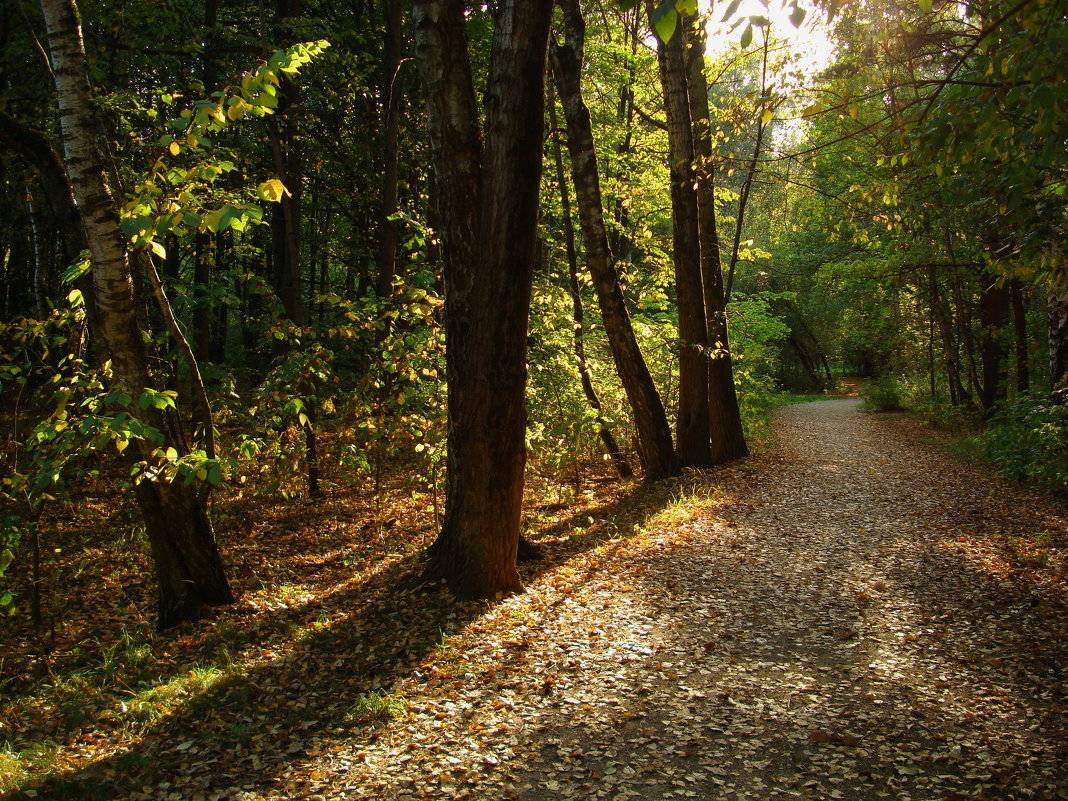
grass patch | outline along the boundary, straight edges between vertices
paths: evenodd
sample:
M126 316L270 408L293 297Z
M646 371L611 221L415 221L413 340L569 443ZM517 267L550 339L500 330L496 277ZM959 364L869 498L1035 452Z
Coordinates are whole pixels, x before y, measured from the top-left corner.
M777 408L804 403L819 401L823 401L835 399L836 395L816 394L780 393L773 398L772 404L772 408Z
M40 741L21 747L6 741L0 741L0 796L21 788L30 776L48 771L58 761L59 747L47 741Z
M356 726L380 725L404 716L407 712L408 706L407 699L401 694L390 694L379 691L373 691L360 695L352 706L346 711L344 719L349 725Z

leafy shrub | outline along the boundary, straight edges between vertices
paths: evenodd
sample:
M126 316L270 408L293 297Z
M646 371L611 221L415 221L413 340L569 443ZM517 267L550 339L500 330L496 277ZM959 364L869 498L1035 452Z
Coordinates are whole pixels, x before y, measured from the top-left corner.
M902 388L900 382L892 376L884 376L873 381L865 382L860 392L864 400L865 408L881 411L894 411L902 408Z
M21 534L18 518L10 516L0 521L0 580L2 580L7 569L15 558L11 549L18 544ZM14 610L14 594L0 582L0 614L12 614Z
M1012 479L1049 484L1061 488L1068 488L1068 389L1062 389L1050 396L1035 398L1024 395L1000 404L982 437L987 457L1000 472Z
M911 406L912 410L931 426L952 431L975 431L980 423L980 415L970 407L959 405L955 405L946 401L924 401Z

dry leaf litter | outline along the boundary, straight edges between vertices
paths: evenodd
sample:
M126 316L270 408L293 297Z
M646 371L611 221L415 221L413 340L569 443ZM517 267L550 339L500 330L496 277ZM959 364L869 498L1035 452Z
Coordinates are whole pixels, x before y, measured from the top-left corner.
M80 778L134 799L308 799L835 799L860 800L1068 799L1068 735L1064 681L1068 650L1063 547L1038 569L1022 569L1004 545L1038 532L1064 545L1064 509L1041 495L1008 484L917 442L914 436L842 399L788 407L777 416L775 452L680 487L678 499L637 533L625 533L528 578L528 591L495 605L468 608L439 646L370 681L355 675L360 655L314 642L249 673L240 690L249 694L244 714L197 730L195 721L178 721L132 748L146 765L147 784L126 766L87 772ZM401 704L398 716L377 725L342 725L340 713L357 692L380 691ZM264 734L235 741L234 726L246 725Z

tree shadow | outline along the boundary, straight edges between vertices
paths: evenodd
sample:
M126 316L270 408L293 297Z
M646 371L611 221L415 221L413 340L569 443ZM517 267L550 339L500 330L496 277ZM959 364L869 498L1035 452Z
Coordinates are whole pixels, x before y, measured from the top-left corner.
M119 749L87 765L69 769L58 766L34 786L27 785L14 798L34 798L97 799L164 797L181 783L182 798L233 790L238 785L248 793L287 792L281 766L327 752L338 743L379 736L360 705L361 700L392 696L399 681L414 674L454 634L482 615L493 603L460 603L442 586L422 583L423 555L410 547L370 574L331 588L325 580L346 554L306 542L308 576L294 575L310 589L311 598L246 619L232 612L223 612L217 622L200 624L202 658L176 662L153 686L197 668L220 668L221 677L198 689L168 717L137 728ZM544 551L542 559L519 566L526 583L607 541L631 536L684 489L679 481L632 486L614 498L551 521L532 521L526 531ZM313 514L297 509L274 520L291 547L297 545ZM243 663L229 666L227 646L240 645Z

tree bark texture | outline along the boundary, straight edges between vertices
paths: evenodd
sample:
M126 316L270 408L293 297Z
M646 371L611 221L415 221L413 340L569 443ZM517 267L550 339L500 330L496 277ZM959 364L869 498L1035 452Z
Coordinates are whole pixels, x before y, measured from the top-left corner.
M96 139L96 128L79 18L73 0L42 0L54 73L67 173L88 241L99 320L98 336L106 356L111 359L114 385L136 400L151 383L141 333L135 317L131 271L116 205L111 194ZM209 519L191 486L145 479L137 485L137 493L154 559L159 595L159 627L164 628L201 615L203 607L233 602ZM150 458L151 445L136 439L139 458ZM159 414L142 414L148 424L164 431Z
M289 77L282 76L279 89L279 106L276 114L270 117L268 126L277 173L289 192L276 206L272 220L272 244L275 288L282 305L285 316L296 325L302 325L306 319L301 292L301 216L303 193L303 148L300 135L300 89ZM301 0L276 0L275 16L279 31L279 43L288 43L292 38L285 28L302 14Z
M441 532L431 551L430 575L443 578L460 597L489 597L521 589L516 563L526 455L525 434L526 342L536 240L537 205L541 171L545 64L551 4L548 0L504 0L498 5L484 103L484 142L480 135L465 29L465 3L461 0L414 0L415 53L426 90L428 122L437 180L444 268L446 353L449 415L445 512Z
M1005 361L1007 356L1006 337L1006 328L1009 306L1009 291L1007 286L997 283L991 275L984 278L992 282L982 290L979 307L981 328L980 345L980 358L982 373L980 399L984 411L990 412L996 403L1006 397L1006 384L1007 374Z
M703 294L697 197L695 191L694 152L685 60L681 35L674 35L667 43L658 39L657 52L668 130L672 209L673 213L673 250L679 341L679 378L676 445L679 460L684 467L705 468L713 465L710 436L707 356L708 339ZM685 24L685 15L680 13L680 26Z
M664 408L636 339L608 241L590 115L581 93L581 75L584 47L585 25L577 0L560 0L564 23L564 42L552 47L553 71L559 89L568 132L567 140L587 261L600 307L604 326L618 374L628 398L636 428L639 457L648 482L679 474L679 464L673 449L671 433Z
M579 281L579 270L570 199L564 166L553 93L550 85L549 102L550 128L553 132L553 152L562 210L562 222L567 260L567 273L569 292L572 300L573 346L583 394L594 413L598 426L598 432L606 451L621 477L628 478L633 477L633 471L621 452L614 436L603 415L603 408L594 386L586 355L584 310Z
M1048 334L1051 386L1054 390L1068 381L1068 277L1062 277L1050 290L1047 305Z
M377 267L377 294L381 297L390 297L396 268L396 253L398 241L398 223L393 217L397 210L398 199L399 157L398 145L400 122L400 97L399 74L402 62L402 17L400 0L382 0L385 26L380 102L383 128L383 153L380 215L378 220Z
M709 347L707 370L711 463L718 464L744 457L748 454L733 374L733 360L730 352L720 242L717 228L707 79L704 72L705 38L703 29L693 24L692 18L684 14L680 20L681 36L688 59L687 81L695 161L695 180L700 248L700 265L706 326ZM744 206L740 204L736 225L740 232L744 215Z

